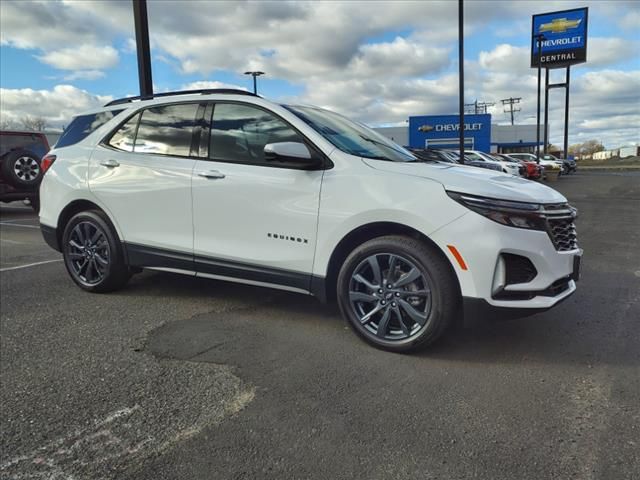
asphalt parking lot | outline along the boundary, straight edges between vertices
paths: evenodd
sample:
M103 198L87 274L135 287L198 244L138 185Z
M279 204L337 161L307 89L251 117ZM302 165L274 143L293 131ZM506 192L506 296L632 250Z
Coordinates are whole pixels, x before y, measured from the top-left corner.
M18 203L0 207L0 291L1 295L0 354L0 477L11 479L336 479L341 478L402 479L640 479L640 172L579 172L554 184L579 209L578 236L585 253L582 278L577 293L551 311L521 320L499 321L489 319L455 331L430 350L414 355L389 354L364 345L344 324L334 307L324 306L307 296L150 271L136 276L125 290L107 295L85 294L71 283L58 254L43 244L33 212Z

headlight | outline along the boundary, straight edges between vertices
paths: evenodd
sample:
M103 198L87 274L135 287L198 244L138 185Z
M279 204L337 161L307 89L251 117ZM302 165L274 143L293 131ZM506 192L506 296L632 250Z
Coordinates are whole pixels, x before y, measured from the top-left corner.
M546 213L541 204L521 202L517 202L480 197L456 192L447 191L448 195L457 202L474 211L496 222L504 225L519 228L530 229L546 231Z

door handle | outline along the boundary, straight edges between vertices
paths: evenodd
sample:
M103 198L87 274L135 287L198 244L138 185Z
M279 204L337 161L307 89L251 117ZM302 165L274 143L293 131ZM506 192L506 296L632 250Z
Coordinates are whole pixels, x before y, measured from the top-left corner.
M107 159L109 160L104 160L100 161L100 164L107 167L112 168L117 167L120 165L118 161L111 159Z
M225 178L225 174L221 173L220 171L214 170L208 170L210 171L200 172L199 171L198 176L209 179L221 179Z

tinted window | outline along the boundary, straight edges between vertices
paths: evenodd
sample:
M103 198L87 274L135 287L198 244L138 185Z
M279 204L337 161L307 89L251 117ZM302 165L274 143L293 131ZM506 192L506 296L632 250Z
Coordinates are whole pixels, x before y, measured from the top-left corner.
M336 113L327 110L311 107L283 105L289 110L300 118L332 144L344 152L356 156L368 158L403 162L417 160L410 152L362 124L354 122Z
M48 147L41 136L34 134L33 135L27 134L2 134L0 137L0 156L12 150L21 149L25 149L30 151L40 158L48 152Z
M124 124L114 133L109 141L109 145L115 148L129 152L132 152L135 140L135 136L140 114L136 114Z
M94 131L109 121L124 110L113 110L75 117L72 121L66 128L56 143L56 148L64 147L78 143Z
M135 141L134 152L181 156L189 156L191 151L192 137L193 131L196 124L196 112L199 104L178 104L153 107L143 111Z
M263 147L268 143L287 142L294 142L305 143L298 133L277 117L263 110L245 105L220 103L215 105L213 115L209 154L212 159L223 161L246 163L265 163Z

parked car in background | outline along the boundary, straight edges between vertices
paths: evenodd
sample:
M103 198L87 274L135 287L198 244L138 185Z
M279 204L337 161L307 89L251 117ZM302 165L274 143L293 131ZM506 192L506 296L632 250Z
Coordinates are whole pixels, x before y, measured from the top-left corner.
M561 171L565 169L563 163L554 157L550 156L546 158L541 157L539 160L535 154L527 153L509 153L508 155L513 158L520 160L534 161L538 163L547 169L551 167L554 168L559 168Z
M517 176L522 176L524 169L521 165L508 161L501 161L494 158L489 154L480 151L474 150L465 150L464 155L470 158L475 161L482 161L492 163L500 166L502 172Z
M449 150L443 150L443 153L450 156L455 159L455 161L461 164L491 170L498 171L502 172L502 166L491 163L472 159L470 156L466 155L464 157L461 161L459 151Z
M553 161L558 162L562 164L562 173L565 174L573 173L577 171L577 166L575 160L563 158L559 158L552 154L544 154L541 158L546 161Z
M41 165L42 159L49 150L49 145L46 137L43 133L23 131L0 131L0 202L10 202L20 200L28 200L33 209L38 211L39 205L38 188L41 182L43 170Z
M491 164L489 162L472 160L469 156L465 156L465 160L461 161L458 152L449 150L426 148L428 149L414 148L408 148L418 159L426 161L439 161L448 163L459 164L475 167L498 171L502 171L502 166Z
M542 178L543 174L544 167L536 162L532 161L513 158L506 154L499 154L495 153L497 154L492 154L495 158L500 159L507 161L513 162L517 162L524 166L525 171L523 176L529 179L533 179L534 180Z

